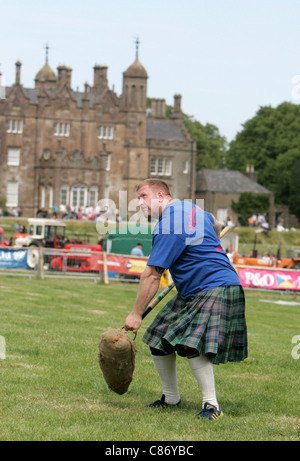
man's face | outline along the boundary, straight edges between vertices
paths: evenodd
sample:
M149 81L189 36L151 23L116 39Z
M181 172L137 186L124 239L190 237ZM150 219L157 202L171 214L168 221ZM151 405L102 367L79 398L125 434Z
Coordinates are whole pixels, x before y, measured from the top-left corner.
M150 217L157 218L159 217L159 193L154 189L147 185L143 186L139 189L138 194L139 205L141 209L143 214L146 218Z

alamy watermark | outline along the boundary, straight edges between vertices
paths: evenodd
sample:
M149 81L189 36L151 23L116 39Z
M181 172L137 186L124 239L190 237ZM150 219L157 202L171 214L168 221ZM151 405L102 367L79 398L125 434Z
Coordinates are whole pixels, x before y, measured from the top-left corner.
M292 338L292 344L296 344L293 348L291 354L293 359L297 359L296 360L300 358L300 335L297 335Z
M4 337L2 336L0 336L0 360L5 360L6 358L6 342Z
M145 215L142 210L138 198L134 198L128 202L126 191L119 191L119 206L111 199L102 199L98 201L97 207L101 210L99 218L96 223L96 227L98 234L103 236L108 233L113 234L118 232L119 235L131 233L131 235L155 233L168 234L182 234L186 236L186 245L196 245L202 242L204 234L204 199L197 199L194 204L190 199L181 200L175 199L163 210L163 221L161 226L159 225L151 230L149 223L155 224L158 220L157 214L159 207L157 200L153 199ZM118 221L114 218L117 213L127 225L125 226L120 226Z

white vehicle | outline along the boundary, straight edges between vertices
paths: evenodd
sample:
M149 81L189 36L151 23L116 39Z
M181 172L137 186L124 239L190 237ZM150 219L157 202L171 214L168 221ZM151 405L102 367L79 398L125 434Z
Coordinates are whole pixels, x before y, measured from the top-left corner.
M31 218L28 221L28 231L26 236L17 238L15 242L15 247L29 247L28 256L28 266L34 269L38 262L38 251L37 247L42 246L48 248L62 248L65 244L65 232L66 226L65 222L53 219Z

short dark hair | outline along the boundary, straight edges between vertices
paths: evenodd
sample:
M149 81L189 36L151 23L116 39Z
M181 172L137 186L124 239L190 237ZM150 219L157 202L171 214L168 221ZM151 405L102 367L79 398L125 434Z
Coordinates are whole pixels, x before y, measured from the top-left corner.
M140 188L146 185L160 189L167 195L171 196L171 195L168 184L165 182L159 179L145 179L144 181L140 183L137 187L137 190L138 192Z

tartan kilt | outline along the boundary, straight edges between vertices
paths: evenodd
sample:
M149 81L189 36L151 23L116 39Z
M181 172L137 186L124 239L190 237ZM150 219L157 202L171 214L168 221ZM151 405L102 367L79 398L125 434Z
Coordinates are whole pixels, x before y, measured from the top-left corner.
M225 363L229 361L238 362L247 358L247 330L245 316L245 300L243 288L239 285L234 286L223 286L201 292L194 297L187 300L182 299L178 293L162 308L144 334L143 341L149 346L160 350L166 353L171 353L178 345L190 347L197 350L200 355L208 354L208 356L214 364Z

